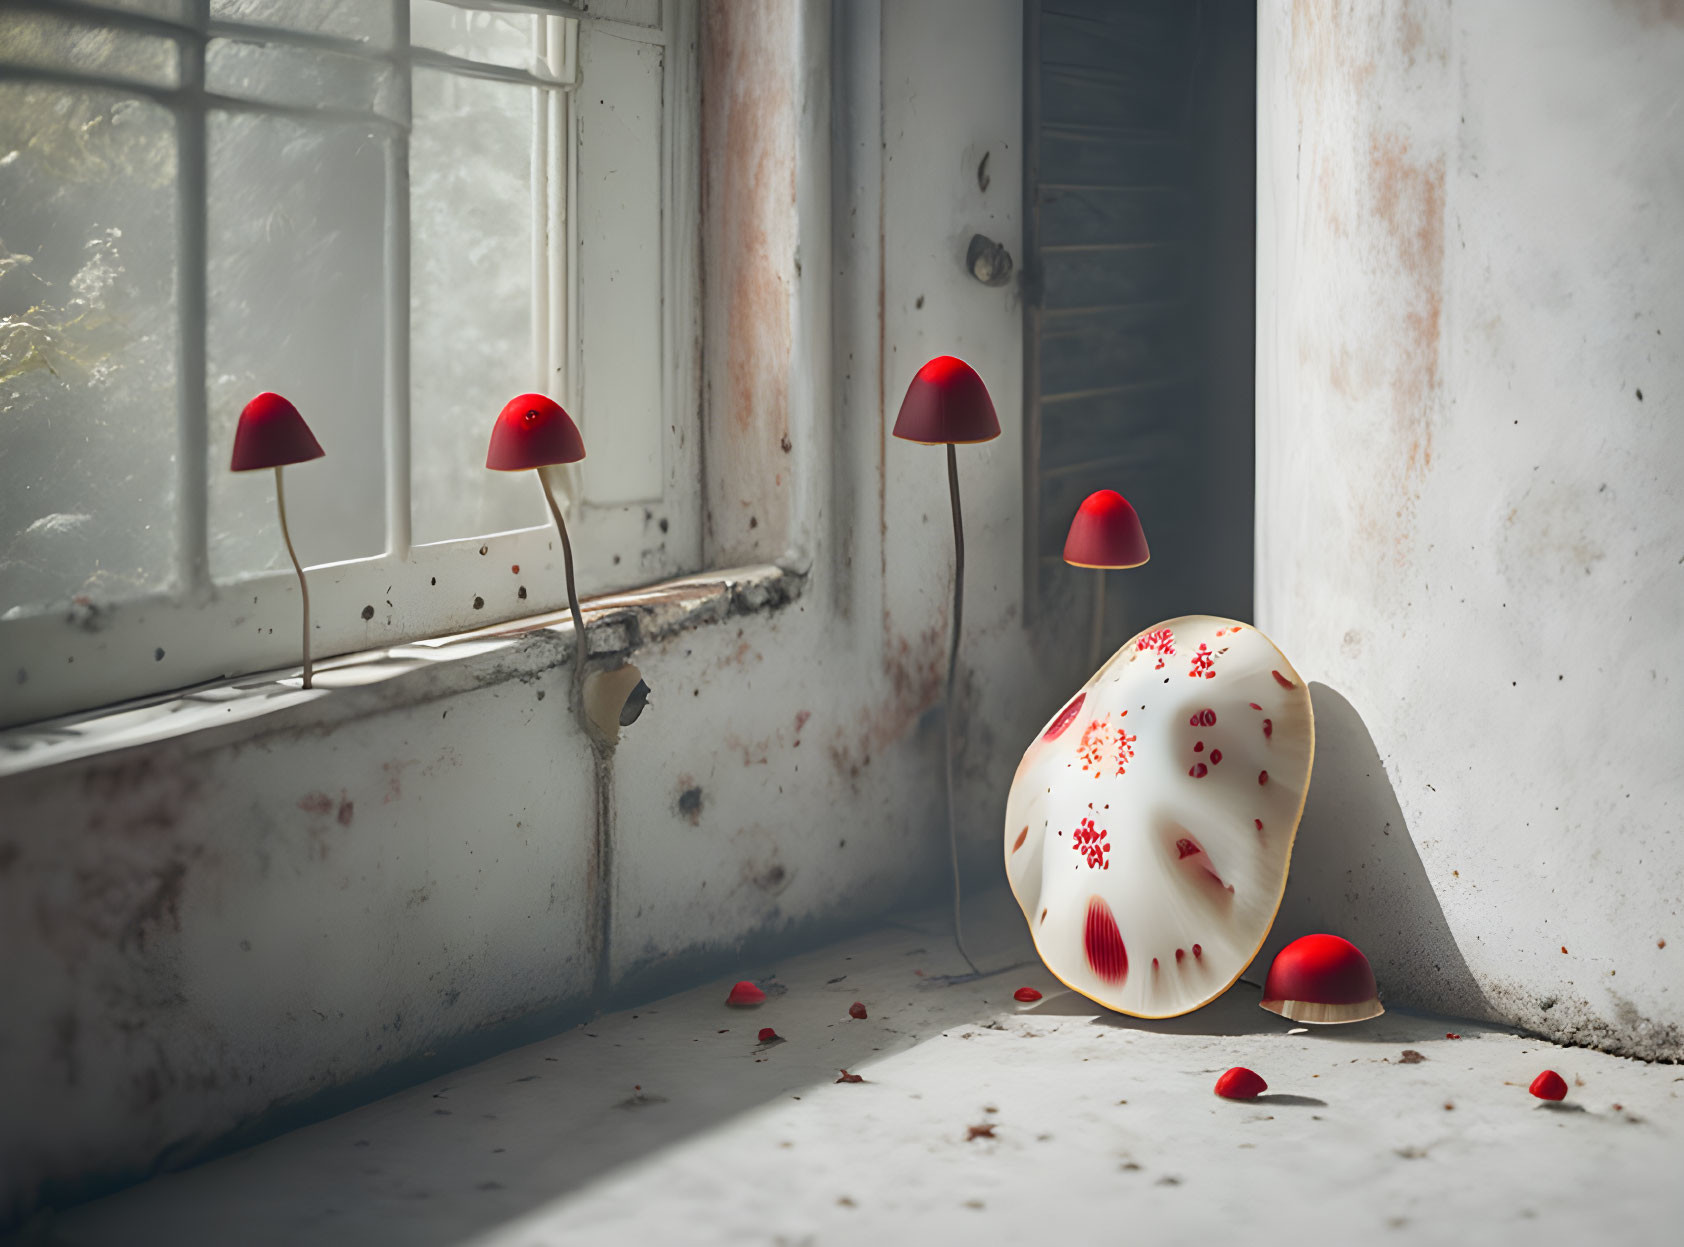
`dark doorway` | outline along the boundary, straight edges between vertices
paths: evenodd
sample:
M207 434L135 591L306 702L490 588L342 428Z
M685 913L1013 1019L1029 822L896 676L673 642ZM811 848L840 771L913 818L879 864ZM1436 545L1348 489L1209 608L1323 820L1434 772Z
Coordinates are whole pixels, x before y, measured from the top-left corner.
M1084 602L1091 582L1076 580L1060 558L1065 531L1081 499L1094 490L1112 487L1131 499L1142 516L1154 557L1145 568L1107 577L1107 650L1157 619L1195 611L1251 619L1253 550L1256 10L1250 0L1025 0L1025 488L1024 581L1026 618L1053 602Z

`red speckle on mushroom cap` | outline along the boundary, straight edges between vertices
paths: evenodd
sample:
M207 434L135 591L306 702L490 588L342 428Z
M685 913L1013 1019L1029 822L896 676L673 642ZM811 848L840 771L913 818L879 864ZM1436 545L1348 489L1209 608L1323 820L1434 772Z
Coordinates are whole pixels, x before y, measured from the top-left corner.
M1529 1091L1533 1096L1546 1101L1560 1101L1564 1099L1568 1089L1565 1081L1560 1074L1552 1070L1544 1070L1530 1083Z
M503 471L518 471L582 460L586 454L582 438L572 419L559 404L542 394L522 394L509 401L501 411L494 426L486 462L487 468Z
M1351 942L1330 934L1311 934L1294 941L1281 950L1272 963L1265 982L1262 1007L1294 1020L1327 1023L1365 1020L1383 1013L1373 972L1365 956Z
M992 400L982 379L971 366L954 356L938 356L921 367L906 392L893 431L894 437L923 444L969 444L992 440L1000 435L1000 427Z
M739 981L731 988L726 1001L727 1005L739 1007L755 1006L764 1002L766 998L765 992L753 983L748 981Z
M1125 569L1141 566L1149 560L1149 548L1137 513L1127 499L1115 491L1107 489L1094 492L1083 501L1071 523L1063 552L1063 559L1072 566L1103 569Z
M1215 1094L1224 1098L1240 1100L1256 1098L1267 1090L1267 1083L1256 1072L1244 1067L1233 1067L1221 1075L1214 1086Z
M1086 693L1078 693L1061 711L1043 733L1042 739L1050 741L1055 739L1067 730L1078 714L1086 698Z
M231 470L238 472L279 467L323 457L325 452L294 405L283 396L265 391L253 398L242 410L236 430L231 459Z

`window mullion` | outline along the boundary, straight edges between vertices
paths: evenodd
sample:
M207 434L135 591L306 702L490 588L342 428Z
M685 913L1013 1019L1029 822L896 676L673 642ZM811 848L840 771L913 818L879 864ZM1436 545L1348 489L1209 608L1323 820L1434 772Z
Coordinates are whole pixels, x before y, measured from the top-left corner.
M533 127L532 149L530 155L530 209L532 222L531 275L531 318L534 389L550 395L550 301L548 288L550 239L548 213L548 159L550 111L546 92L534 91L532 95ZM534 51L541 59L546 53L547 18L536 16L532 18Z
M411 347L410 302L411 298L410 177L409 145L413 95L409 0L393 0L393 56L397 63L397 88L403 96L398 104L400 123L388 137L386 154L385 279L386 314L385 479L388 554L401 560L409 557L412 541L411 483Z
M207 112L205 98L205 62L210 0L192 0L190 18L194 30L179 43L180 92L175 112L178 148L178 244L177 267L178 305L178 389L176 539L177 590L186 600L196 600L209 592L208 525L207 295L208 201Z

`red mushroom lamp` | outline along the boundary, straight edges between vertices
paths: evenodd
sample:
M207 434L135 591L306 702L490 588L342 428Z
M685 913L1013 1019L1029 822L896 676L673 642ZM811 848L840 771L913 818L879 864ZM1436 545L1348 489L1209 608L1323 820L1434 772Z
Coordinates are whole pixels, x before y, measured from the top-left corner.
M1064 561L1073 566L1095 570L1093 623L1088 666L1090 672L1097 669L1101 660L1105 599L1104 572L1110 569L1131 569L1144 565L1150 557L1147 541L1137 513L1131 504L1117 491L1106 489L1092 493L1083 501L1071 523L1063 553Z
M264 392L252 399L241 412L235 435L230 470L240 472L273 468L275 475L275 492L282 535L301 587L303 623L302 662L302 687L312 688L312 666L310 644L310 611L307 581L290 537L285 506L283 467L323 457L325 452L294 405L279 394Z
M560 405L542 394L518 394L504 406L493 428L486 463L487 468L500 471L535 470L560 535L569 605L575 629L575 676L581 690L588 649L585 627L576 590L573 556L565 521L541 467L579 462L586 454L582 438L573 420Z
M963 945L959 868L953 790L953 724L954 690L962 620L964 551L956 446L990 441L1000 435L998 418L985 383L973 368L954 356L939 356L926 363L916 374L904 398L893 431L894 437L926 445L945 445L955 542L954 600L945 692L944 738L946 799L954 898L954 935L960 954L975 973L978 969Z
M1262 1007L1297 1022L1317 1024L1357 1022L1380 1016L1384 1011L1378 997L1375 978L1366 957L1351 942L1330 934L1311 934L1289 943L1274 959L1265 982Z

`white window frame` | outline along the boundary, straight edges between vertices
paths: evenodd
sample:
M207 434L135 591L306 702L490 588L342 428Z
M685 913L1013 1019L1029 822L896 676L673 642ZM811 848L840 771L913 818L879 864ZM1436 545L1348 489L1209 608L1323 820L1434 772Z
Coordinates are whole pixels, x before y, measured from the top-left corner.
M559 541L550 525L417 546L410 541L409 74L412 64L539 86L536 149L533 207L547 226L534 250L534 388L553 394L577 417L587 444L610 435L625 413L580 406L582 395L612 394L611 378L589 388L591 332L611 343L617 326L584 324L578 298L583 270L631 244L648 251L648 240L580 237L583 196L609 189L611 159L597 167L578 141L588 117L578 89L590 86L593 49L617 39L662 47L660 116L660 307L650 312L659 326L660 411L633 416L660 421L661 467L659 495L627 501L624 489L605 491L614 501L593 502L592 461L553 471L566 505L583 592L612 591L699 569L701 557L700 412L698 353L698 103L695 6L685 0L659 0L657 26L596 16L635 7L603 0L589 10L557 0L445 0L459 7L533 13L551 76L472 62L409 46L408 0L392 0L397 30L389 53L354 40L211 19L208 0L189 0L185 24L67 0L23 6L177 41L180 85L170 88L72 71L0 64L0 78L124 92L166 105L175 115L179 157L178 322L180 327L176 567L169 591L108 603L77 601L40 613L0 617L0 728L238 676L277 671L296 682L300 636L298 584L290 568L213 584L208 559L207 426L235 413L207 412L205 395L206 119L213 108L243 109L344 121L345 111L278 106L211 95L204 90L205 48L212 39L237 39L390 59L402 85L402 118L351 115L387 128L385 459L386 549L372 557L308 567L314 655L321 660L561 609L565 604ZM503 395L471 415L489 431ZM603 232L614 229L612 212L598 214Z

